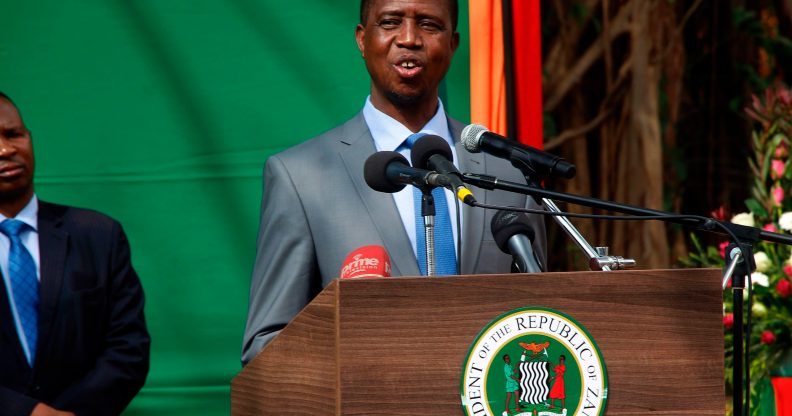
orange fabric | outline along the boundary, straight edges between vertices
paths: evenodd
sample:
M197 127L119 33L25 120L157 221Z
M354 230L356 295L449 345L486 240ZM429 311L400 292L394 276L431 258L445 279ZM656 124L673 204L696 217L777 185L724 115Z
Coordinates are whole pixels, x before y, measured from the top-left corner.
M775 394L776 416L792 416L792 378L788 377L772 377L771 380Z
M512 1L514 49L515 97L517 138L521 142L540 149L543 148L543 107L542 84L541 41L541 18L540 1Z
M498 134L505 135L507 130L506 117L506 90L504 70L503 32L502 25L502 11L501 0L470 0L469 5L470 27L470 66L471 88L471 122L482 124Z

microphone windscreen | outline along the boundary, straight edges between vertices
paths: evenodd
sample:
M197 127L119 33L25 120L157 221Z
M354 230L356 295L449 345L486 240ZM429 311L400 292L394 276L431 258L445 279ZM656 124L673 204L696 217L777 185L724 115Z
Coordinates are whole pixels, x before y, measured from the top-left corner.
M478 124L470 124L464 128L461 134L460 140L467 151L473 153L477 153L481 151L480 146L480 138L482 134L489 131L489 129L482 125Z
M493 217L491 223L491 229L494 239L500 250L505 253L509 254L508 242L510 238L517 234L525 234L532 242L535 234L533 229L527 224L521 221L523 214L518 213L511 211L498 211Z
M449 161L453 162L453 154L447 141L436 135L427 134L417 140L411 147L411 156L412 166L418 168L430 170L429 163L429 158L434 155L439 154L443 156Z
M403 184L391 182L388 178L387 169L390 164L396 162L401 163L405 165L409 165L407 159L399 153L394 151L381 151L375 153L368 157L364 165L364 178L367 184L373 189L380 192L390 193L394 193L401 190L406 186Z
M352 251L346 258L343 263L339 278L341 279L360 278L383 277L390 277L391 273L391 266L389 257L384 247L377 245L364 246Z

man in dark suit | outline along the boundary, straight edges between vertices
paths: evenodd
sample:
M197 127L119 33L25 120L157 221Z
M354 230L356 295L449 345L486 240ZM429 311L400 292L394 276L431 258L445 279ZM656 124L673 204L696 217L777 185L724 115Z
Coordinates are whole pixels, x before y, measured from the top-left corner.
M128 241L119 223L97 212L43 202L36 198L33 188L34 160L30 132L26 127L17 108L7 95L0 92L0 268L2 275L0 290L0 414L16 416L77 415L116 415L122 412L144 383L149 367L149 339L143 315L144 298L141 284L131 264Z
M378 150L398 151L410 159L405 139L416 132L432 133L446 140L455 153L455 162L461 171L489 174L508 181L524 181L523 177L506 161L481 153L466 153L459 141L462 124L446 115L438 95L439 85L448 70L460 39L456 30L458 7L457 0L361 0L360 23L355 30L356 41L371 78L371 93L360 113L344 124L317 137L271 157L267 162L256 260L252 276L249 311L243 346L242 361L247 364L315 296L338 275L347 254L362 245L382 245L390 255L393 276L416 276L422 274L416 254L421 240L415 218L413 191L411 186L394 195L377 192L368 187L363 176L364 161ZM461 230L451 229L452 241L461 241L459 270L447 274L485 274L510 272L511 257L499 250L491 234L490 223L493 212L464 205L461 209ZM472 188L480 202L512 206L532 204L524 196ZM521 217L535 230L537 255L544 260L545 230L541 216ZM451 193L445 194L451 219L456 213Z

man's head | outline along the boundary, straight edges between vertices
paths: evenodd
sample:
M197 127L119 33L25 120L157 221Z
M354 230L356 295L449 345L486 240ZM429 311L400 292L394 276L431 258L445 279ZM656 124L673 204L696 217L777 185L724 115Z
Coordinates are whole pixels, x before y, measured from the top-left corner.
M15 215L18 210L24 207L33 195L33 184L34 162L31 134L25 125L15 103L5 94L0 91L0 211L7 215Z
M372 80L372 103L381 108L383 104L401 108L435 102L440 83L449 69L453 55L459 43L459 34L455 31L458 11L457 0L361 0L361 22L356 29L356 40Z

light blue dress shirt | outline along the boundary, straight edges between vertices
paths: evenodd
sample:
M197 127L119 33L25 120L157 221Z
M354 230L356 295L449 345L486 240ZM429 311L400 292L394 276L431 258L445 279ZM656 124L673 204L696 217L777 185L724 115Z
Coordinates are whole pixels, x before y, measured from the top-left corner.
M410 149L404 147L398 148L408 136L417 132L413 132L396 120L375 108L368 96L363 109L363 116L373 138L377 151L397 151L406 157L410 161ZM412 245L413 251L417 255L416 233L415 226L415 213L412 186L407 186L402 190L392 194L406 232ZM432 119L419 131L441 137L449 143L454 157L454 164L458 167L456 150L453 141L442 102L438 100L438 110ZM456 205L454 201L455 197L450 190L446 189L445 191L455 244L458 245L458 233L456 219ZM462 218L460 212L460 223Z
M34 195L29 202L14 218L23 222L30 226L21 236L22 243L32 256L36 266L36 275L40 282L40 262L39 243L37 223L38 201L36 196ZM33 362L27 340L24 332L11 289L8 259L9 259L10 239L0 232L0 270L2 274L12 314L19 339L29 363ZM9 218L0 213L0 222Z

